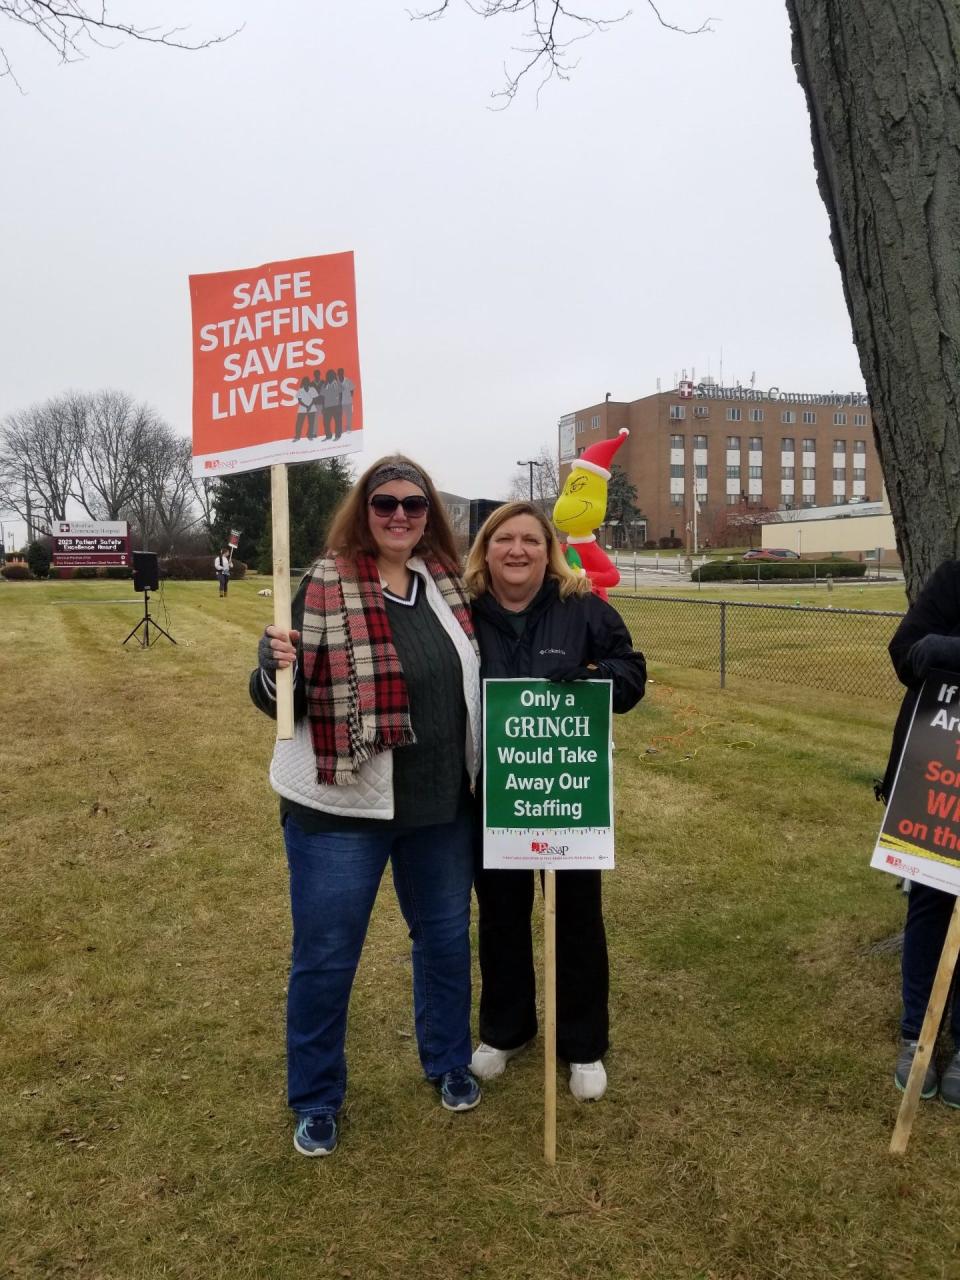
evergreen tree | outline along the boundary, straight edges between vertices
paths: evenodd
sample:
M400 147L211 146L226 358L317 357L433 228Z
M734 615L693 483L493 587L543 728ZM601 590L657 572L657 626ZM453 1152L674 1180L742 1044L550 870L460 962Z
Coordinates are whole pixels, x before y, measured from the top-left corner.
M639 517L636 488L630 481L626 472L622 467L614 463L611 468L611 477L608 483L607 502L607 521L618 521L619 525L614 538L615 545L633 545L634 521Z
M324 542L332 513L352 484L350 464L343 457L300 464L288 467L290 526L290 562L292 567L304 568L325 549ZM218 482L213 501L214 517L212 528L214 549L227 544L231 528L240 530L237 558L263 572L270 572L272 564L272 534L270 504L270 476L268 470L258 470L223 478Z

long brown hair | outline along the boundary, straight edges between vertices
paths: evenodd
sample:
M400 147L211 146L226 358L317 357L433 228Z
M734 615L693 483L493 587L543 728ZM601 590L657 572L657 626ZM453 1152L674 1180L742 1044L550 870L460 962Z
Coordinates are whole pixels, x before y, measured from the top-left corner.
M491 513L478 532L468 554L464 574L465 583L471 595L477 597L491 590L486 556L490 541L498 529L510 519L520 516L531 516L537 521L545 538L547 549L546 579L552 578L558 580L560 598L565 599L572 595L587 595L591 589L590 580L584 575L574 573L565 559L553 526L540 508L527 501L515 501L504 504Z
M369 528L367 484L376 471L387 465L403 465L414 468L422 477L424 492L430 503L422 536L412 553L421 556L435 556L449 572L459 573L459 561L454 536L444 507L433 483L426 471L415 462L400 453L379 458L362 474L334 512L327 536L327 554L335 553L354 561L359 554L377 555L377 548Z

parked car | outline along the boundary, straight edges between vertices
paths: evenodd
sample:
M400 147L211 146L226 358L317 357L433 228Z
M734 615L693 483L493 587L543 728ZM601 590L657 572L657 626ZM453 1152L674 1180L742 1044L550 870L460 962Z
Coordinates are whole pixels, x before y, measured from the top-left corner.
M796 551L784 548L760 548L748 550L742 558L746 561L772 561L799 560L800 556Z

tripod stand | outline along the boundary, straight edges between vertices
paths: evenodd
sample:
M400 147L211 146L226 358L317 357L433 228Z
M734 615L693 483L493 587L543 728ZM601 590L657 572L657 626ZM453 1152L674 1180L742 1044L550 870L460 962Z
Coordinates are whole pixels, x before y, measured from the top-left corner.
M149 610L149 588L144 588L144 614L122 643L124 646L131 638L136 637L141 647L148 647L155 642L156 637L151 637L150 628L152 623L155 630L167 638L175 646L176 642L170 634L151 617ZM145 628L142 636L138 635L141 628Z

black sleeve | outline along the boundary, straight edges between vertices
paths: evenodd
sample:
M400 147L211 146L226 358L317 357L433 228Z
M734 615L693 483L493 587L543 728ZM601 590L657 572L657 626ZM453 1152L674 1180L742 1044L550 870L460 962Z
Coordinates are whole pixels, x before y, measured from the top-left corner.
M250 675L248 687L251 699L256 707L272 719L276 720L276 692L273 674L258 665ZM294 672L294 721L301 719L306 713L307 706L303 670L302 642L298 646L297 661ZM291 604L291 629L302 632L306 593L308 578L304 578Z
M930 577L898 627L889 645L889 652L897 675L901 682L912 689L923 683L910 660L910 652L917 641L929 634L949 636L960 634L960 561L953 560L942 563Z
M591 651L587 659L597 664L599 674L612 680L612 704L614 713L623 713L632 709L643 696L646 682L646 666L643 654L633 648L632 638L620 614L610 605L595 595L583 598L588 610L588 627Z

